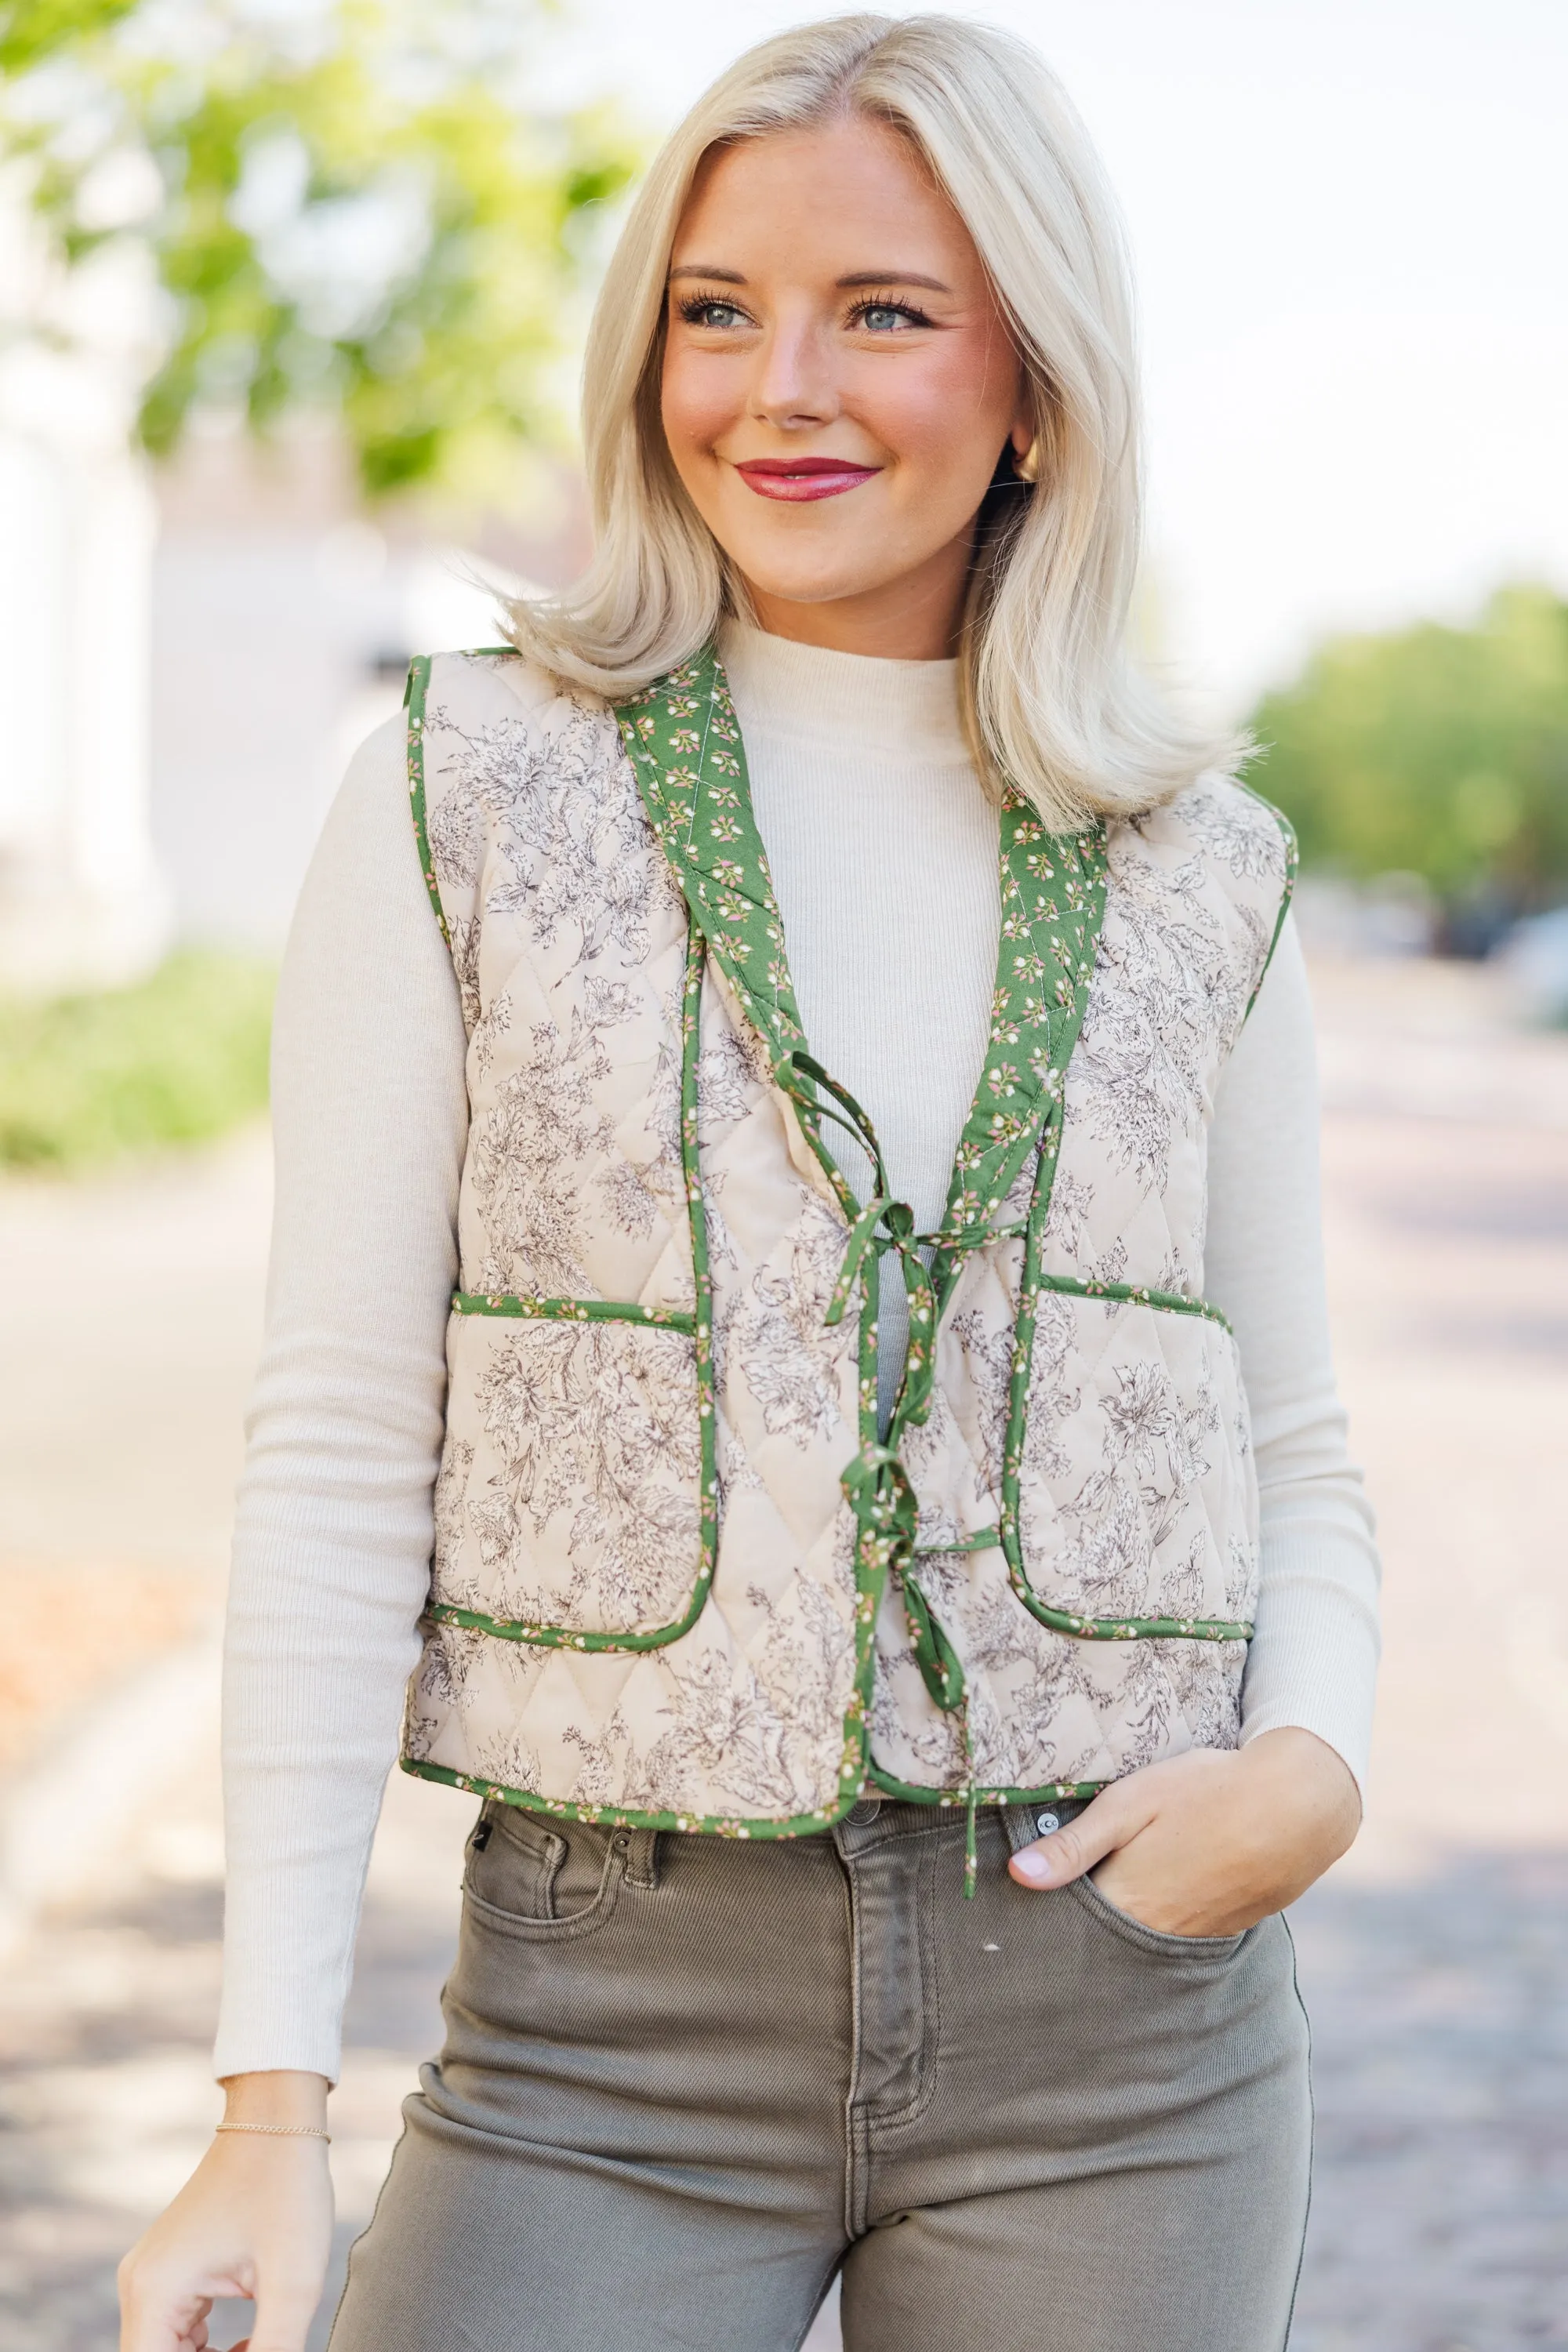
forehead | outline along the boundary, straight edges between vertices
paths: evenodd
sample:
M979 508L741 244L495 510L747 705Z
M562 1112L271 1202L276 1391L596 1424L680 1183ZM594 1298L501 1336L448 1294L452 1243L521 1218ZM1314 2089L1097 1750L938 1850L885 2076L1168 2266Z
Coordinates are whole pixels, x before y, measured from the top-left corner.
M814 129L775 132L710 150L702 161L677 231L671 261L734 266L749 276L767 265L814 273L819 266L837 275L868 267L891 271L898 267L967 276L980 272L979 257L963 224L912 142L887 124L851 116Z

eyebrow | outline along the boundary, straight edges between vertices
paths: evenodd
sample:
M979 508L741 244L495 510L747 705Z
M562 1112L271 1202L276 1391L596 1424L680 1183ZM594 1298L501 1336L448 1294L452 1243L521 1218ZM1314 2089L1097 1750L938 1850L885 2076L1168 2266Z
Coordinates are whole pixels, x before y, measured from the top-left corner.
M835 281L838 289L848 290L884 286L903 286L917 287L945 294L953 290L945 282L925 274L910 270L891 269L884 271L862 271L847 274ZM740 287L748 284L743 273L721 267L692 263L673 266L668 273L670 281L682 278L700 278Z

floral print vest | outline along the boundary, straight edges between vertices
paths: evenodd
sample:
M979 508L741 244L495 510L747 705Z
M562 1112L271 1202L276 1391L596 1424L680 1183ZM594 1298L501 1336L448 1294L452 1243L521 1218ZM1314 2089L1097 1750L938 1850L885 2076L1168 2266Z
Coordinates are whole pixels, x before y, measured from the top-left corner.
M952 1805L1072 1795L1191 1745L1234 1746L1257 1582L1257 1503L1245 1392L1230 1329L1202 1296L1207 1120L1218 1076L1258 988L1288 901L1293 852L1282 819L1237 783L1207 779L1145 818L1056 837L1012 794L1001 811L1001 947L991 1035L939 1233L923 1237L889 1189L865 1115L811 1055L799 1019L731 702L711 650L615 711L506 651L419 659L410 672L408 733L415 835L462 993L470 1105L430 1599L405 1717L405 1769L555 1814L763 1838L822 1829L868 1790ZM909 1363L889 1427L877 1427L877 1291L889 1252L910 1288ZM873 1199L853 1196L830 1152L833 1121L860 1137L879 1173Z

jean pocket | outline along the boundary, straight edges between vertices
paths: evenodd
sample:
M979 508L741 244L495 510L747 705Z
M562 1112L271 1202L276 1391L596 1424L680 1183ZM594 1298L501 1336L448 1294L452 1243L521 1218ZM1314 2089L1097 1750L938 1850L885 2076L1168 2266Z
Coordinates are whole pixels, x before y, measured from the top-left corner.
M1189 1937L1152 1927L1121 1908L1101 1892L1089 1874L1069 1882L1068 1892L1071 1893L1100 1924L1126 1943L1150 1954L1198 1965L1223 1963L1236 1955L1252 1930L1220 1936Z
M556 1822L519 1808L497 1804L487 1806L469 1842L464 1881L465 1901L477 1923L527 1940L569 1940L591 1932L612 1916L625 1875L629 1838L625 1831L605 1832L587 1824Z

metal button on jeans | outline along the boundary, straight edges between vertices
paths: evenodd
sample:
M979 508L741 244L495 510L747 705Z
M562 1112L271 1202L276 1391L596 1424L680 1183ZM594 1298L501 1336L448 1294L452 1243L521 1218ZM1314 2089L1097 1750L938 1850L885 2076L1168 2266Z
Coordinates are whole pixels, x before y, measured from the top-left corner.
M1047 1834L1057 1831L1060 1825L1059 1817L1055 1811L1043 1811L1037 1816L1037 1828L1041 1834Z

